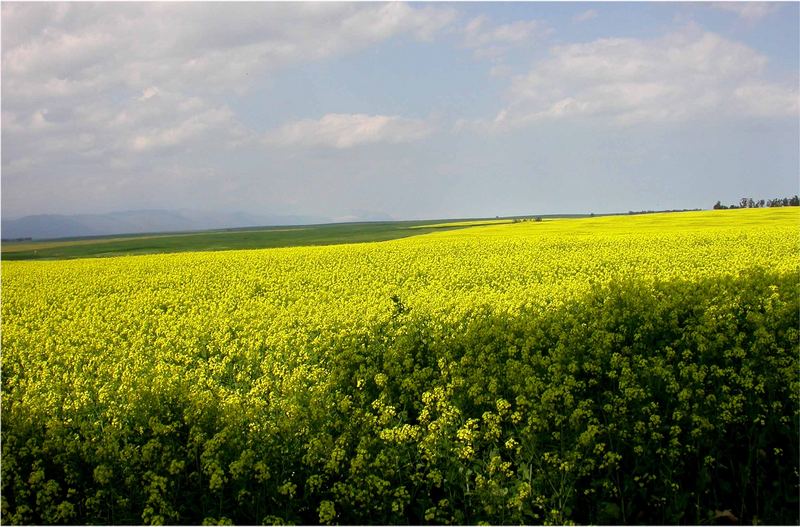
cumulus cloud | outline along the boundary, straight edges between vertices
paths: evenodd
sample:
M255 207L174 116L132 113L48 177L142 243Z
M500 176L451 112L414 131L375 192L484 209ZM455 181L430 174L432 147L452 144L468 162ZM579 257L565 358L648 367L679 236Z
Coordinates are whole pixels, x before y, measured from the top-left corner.
M578 23L585 22L594 19L598 17L598 12L593 9L588 9L577 14L572 18L573 22Z
M161 131L131 138L140 147L177 142L214 122L228 124L217 115L198 116L205 124L169 122L182 119L180 108L188 104L211 106L213 97L245 91L259 75L293 64L312 61L359 50L390 38L404 35L414 39L427 40L452 21L456 13L449 8L417 7L399 3L370 4L318 3L293 4L273 3L56 3L3 3L2 8L2 45L3 111L23 122L43 107L56 111L86 106L86 101L104 108L103 112L127 115L141 111L140 104L161 92L169 94L170 106L160 108Z
M194 114L183 119L171 126L160 125L134 136L130 143L130 148L136 152L148 151L185 145L189 141L201 135L209 129L216 129L220 125L230 121L231 117L230 111L212 109L198 114Z
M294 63L316 60L354 51L400 35L423 40L430 39L456 17L450 8L415 7L399 3L357 5L340 3L283 4L279 3L238 3L26 4L6 4L2 6L4 96L22 101L46 97L84 96L117 87L140 90L154 84L175 91L211 92L246 87L255 75Z
M714 2L709 5L715 9L732 13L736 15L744 21L752 23L760 20L778 9L778 5L771 2L735 2Z
M293 147L318 147L344 149L371 143L399 143L419 140L429 135L432 131L432 126L425 121L394 116L358 114L328 114L317 120L308 119L291 122L267 134L265 138L265 143L272 146Z
M514 47L526 45L535 39L545 37L551 34L553 30L543 22L535 20L517 21L508 24L492 25L486 16L481 15L473 18L467 23L463 30L464 45L472 50L477 58L498 58Z
M258 82L292 66L354 53L396 37L428 42L455 19L456 13L450 7L412 5L401 3L115 3L7 3L2 3L3 177L6 189L55 186L64 187L69 176L74 188L84 188L74 180L92 178L93 189L105 188L96 178L130 180L132 174L155 174L164 163L195 164L197 156L242 145L257 146L262 136L244 125L229 104L234 94L242 94ZM424 127L412 120L367 115L359 127L354 119L337 122L341 130L338 147L370 142L406 140L422 133ZM337 118L324 119L320 142L331 139Z
M499 113L490 125L494 128L512 128L543 120L578 118L596 118L620 125L648 122L677 122L709 117L742 116L775 117L796 116L798 112L798 92L796 83L783 84L771 82L764 77L767 58L743 44L731 41L713 33L692 30L669 34L659 39L607 38L591 42L552 47L548 57L539 63L529 73L513 78L509 93L510 104Z
M128 169L136 165L145 170L164 160L152 156L185 156L197 152L236 146L246 140L251 133L238 122L230 108L224 104L214 104L200 98L193 98L152 87L124 102L104 99L89 100L69 108L38 108L30 112L3 110L4 179L20 176L33 166L52 167L50 177L54 177L67 165L82 165L88 171L107 174L121 168Z
M792 87L764 82L754 81L741 85L733 90L733 103L738 110L747 114L759 117L770 117L786 115L797 115L800 101L796 84Z

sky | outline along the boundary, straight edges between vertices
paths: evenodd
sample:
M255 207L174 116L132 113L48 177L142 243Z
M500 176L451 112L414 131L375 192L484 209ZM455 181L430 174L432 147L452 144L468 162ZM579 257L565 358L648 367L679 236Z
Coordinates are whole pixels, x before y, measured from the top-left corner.
M538 214L709 208L718 200L731 204L741 197L768 198L798 194L800 167L799 83L800 3L605 3L599 2L433 3L2 3L2 217L47 213L70 214L146 209L184 209L323 216L337 221L388 215L395 219L477 217Z

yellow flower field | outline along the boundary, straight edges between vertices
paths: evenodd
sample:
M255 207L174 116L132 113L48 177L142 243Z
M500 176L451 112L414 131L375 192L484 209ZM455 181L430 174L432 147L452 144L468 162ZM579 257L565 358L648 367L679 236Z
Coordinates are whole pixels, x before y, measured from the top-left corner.
M741 416L772 418L753 408L769 408L788 431L797 418L797 396L771 394L755 402L730 398L750 383L756 395L791 378L791 361L780 378L767 371L750 378L726 353L765 353L796 358L797 329L790 324L800 268L800 211L791 207L502 223L366 244L28 262L2 262L3 514L11 522L192 523L188 500L203 504L199 520L250 522L564 522L699 521L710 512L666 503L696 468L675 475L668 486L642 456L670 460L670 449L716 468L717 442L737 438ZM614 330L562 325L607 297L645 303L632 319L624 312ZM714 368L748 378L707 403L731 417L715 424L702 407L715 385ZM566 343L572 330L580 333L596 366L545 361L578 348ZM618 408L602 410L620 392L647 421L626 413L615 430L605 418ZM656 361L676 378L674 388L638 377ZM683 372L691 364L694 391L678 404ZM682 323L693 316L706 331L703 345ZM647 441L625 448L625 421ZM751 334L722 334L742 315ZM759 447L771 457L797 436L785 441ZM670 325L669 341L653 337L660 322ZM575 492L554 485L550 474L560 473ZM662 300L682 315L655 314ZM565 422L554 421L545 409L561 408ZM622 465L638 480L615 480ZM550 442L556 432L570 441L557 449ZM557 379L562 392L549 394L548 378ZM757 315L736 311L752 300ZM693 294L708 302L692 312ZM502 362L483 352L502 348ZM528 372L531 384L505 368ZM600 381L612 366L620 375ZM586 465L587 451L596 453L596 462ZM769 321L773 308L785 322ZM720 358L703 358L713 348ZM737 287L754 291L747 299ZM130 495L129 486L146 489Z

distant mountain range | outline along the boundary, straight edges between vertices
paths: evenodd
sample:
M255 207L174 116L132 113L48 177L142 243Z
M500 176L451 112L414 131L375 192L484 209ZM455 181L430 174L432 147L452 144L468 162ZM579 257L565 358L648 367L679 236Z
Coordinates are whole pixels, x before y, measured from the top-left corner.
M311 216L291 215L262 215L239 212L215 212L188 210L136 210L98 214L82 214L68 215L48 214L27 216L16 219L3 219L0 228L4 240L25 238L40 239L109 235L185 231L264 226L313 224L331 222L331 218Z

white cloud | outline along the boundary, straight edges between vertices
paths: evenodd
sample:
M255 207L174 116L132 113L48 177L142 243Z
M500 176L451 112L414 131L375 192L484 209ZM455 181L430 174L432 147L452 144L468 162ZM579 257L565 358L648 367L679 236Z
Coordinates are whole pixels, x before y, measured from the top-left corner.
M757 21L776 11L778 7L777 3L767 2L753 2L738 1L734 2L714 2L709 5L716 9L726 11L734 14L744 21L752 23Z
M322 59L362 49L387 39L403 35L427 41L455 19L455 10L433 6L418 7L400 3L366 4L327 3L286 4L278 3L204 3L6 4L2 6L3 34L2 70L4 79L4 98L18 104L54 97L81 97L116 88L139 91L153 84L177 92L211 93L245 89L257 75L291 64Z
M259 141L261 137L244 126L227 103L232 94L241 94L266 76L277 74L282 68L356 52L394 38L431 40L455 19L456 11L448 7L392 3L178 3L160 2L128 3L2 3L3 155L4 181L29 179L35 158L40 186L46 187L67 171L110 178L152 173L165 162L192 164L201 155ZM415 121L389 117L387 121L365 120L362 129L342 130L340 146L377 140L396 141L414 137L423 130Z
M53 111L44 108L28 113L3 109L3 129L11 147L4 149L4 163L33 156L57 166L65 159L95 159L111 167L130 164L126 159L133 160L143 153L162 152L184 153L202 149L204 144L233 145L247 137L249 133L236 120L232 112L226 105L216 104L197 98L191 98L149 86L141 95L122 102L105 100L87 101L72 108Z
M577 14L573 17L572 21L578 23L585 22L594 19L598 17L598 12L593 9L589 9Z
M152 86L147 88L143 91L141 96L136 99L139 101L144 101L151 98L159 93L157 88Z
M591 42L552 47L548 57L536 65L528 74L514 77L509 92L510 104L499 113L490 126L494 128L511 128L542 120L576 118L594 118L620 125L628 125L643 122L688 121L707 117L742 116L777 117L798 115L797 85L769 82L764 76L767 58L748 47L708 32L686 31L651 40L635 39L602 39Z
M355 114L328 114L317 120L307 119L289 123L267 134L265 140L266 144L274 146L324 147L329 148L344 149L364 144L375 143L398 143L419 140L429 135L432 131L432 126L422 120L410 119L394 116Z
M229 111L212 109L202 113L193 115L171 126L159 126L134 136L130 143L132 150L139 152L157 149L175 147L185 144L209 130L225 125L230 122L232 117Z
M536 20L518 21L501 25L491 25L486 16L481 15L470 20L463 29L464 45L472 50L477 58L498 58L514 47L530 44L533 40L545 37L551 34L553 30L542 22Z
M755 116L768 117L787 114L796 115L800 104L800 97L796 88L792 89L780 85L765 83L754 82L740 86L733 91L735 104L743 111Z
M42 110L35 111L31 117L29 126L33 130L45 130L52 127L54 125L47 120L47 109L40 109Z
M408 33L420 40L427 41L431 40L435 34L448 25L456 18L456 12L451 9L445 9L429 6L425 7L413 8L407 4L395 2L386 4L376 4L374 9L365 9L357 10L343 21L342 26L345 34L353 35L368 42L376 42L399 34ZM352 40L350 44L341 43L347 46L352 45Z

